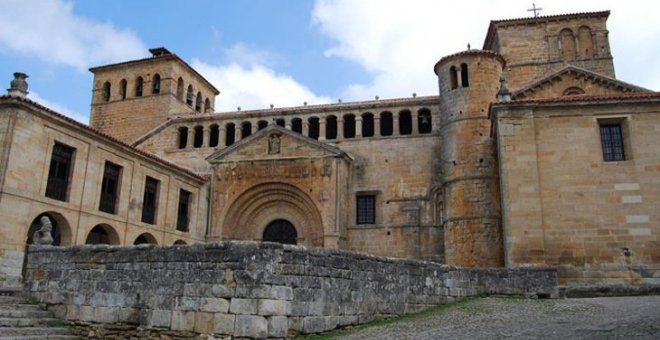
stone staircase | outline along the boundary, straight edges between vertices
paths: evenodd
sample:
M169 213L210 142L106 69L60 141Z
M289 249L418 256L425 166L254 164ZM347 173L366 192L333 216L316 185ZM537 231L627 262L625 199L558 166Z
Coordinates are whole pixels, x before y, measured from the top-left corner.
M58 319L53 318L51 313L42 309L38 304L33 304L27 303L26 299L21 296L20 291L10 290L2 290L0 293L0 340L15 340L60 339L64 340L75 339L79 339L79 337L75 336L71 328L64 322Z

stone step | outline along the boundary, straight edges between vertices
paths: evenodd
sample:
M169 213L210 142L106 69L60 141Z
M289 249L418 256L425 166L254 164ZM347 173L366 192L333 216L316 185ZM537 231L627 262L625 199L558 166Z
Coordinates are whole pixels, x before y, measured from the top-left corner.
M59 336L73 336L73 333L71 329L67 327L0 327L0 339L3 339L5 337L41 337L42 339L46 337Z
M15 307L4 309L0 306L0 318L49 318L52 316L49 312L42 310L38 308L34 309L24 309L17 307Z
M61 326L65 323L58 319L47 317L49 318L14 318L0 317L0 328L5 327L40 327L57 326Z

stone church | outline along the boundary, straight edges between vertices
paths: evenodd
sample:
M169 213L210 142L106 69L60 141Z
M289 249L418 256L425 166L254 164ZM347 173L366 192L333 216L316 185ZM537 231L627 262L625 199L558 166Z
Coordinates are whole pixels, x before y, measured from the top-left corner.
M94 75L90 125L81 124L25 98L27 91L26 75L17 73L7 96L0 97L0 286L19 285L26 248L44 215L52 221L55 245L99 244L124 245L150 243L164 246L226 240L257 240L342 249L385 256L422 259L466 267L557 266L561 285L660 284L660 94L616 79L606 24L609 11L491 21L481 50L472 49L443 57L429 68L429 76L438 78L439 95L303 106L215 113L214 106L220 91L182 59L165 48L153 48L149 58L90 68Z

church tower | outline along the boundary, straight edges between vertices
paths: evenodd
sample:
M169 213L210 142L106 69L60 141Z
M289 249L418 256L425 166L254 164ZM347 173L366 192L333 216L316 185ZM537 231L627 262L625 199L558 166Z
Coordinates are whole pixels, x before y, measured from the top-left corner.
M443 186L444 213L443 222L446 264L470 267L495 267L503 265L503 240L501 228L501 215L498 170L494 140L490 137L489 104L495 100L499 87L499 82L505 62L501 55L492 51L469 50L442 58L435 66L434 70L439 79L442 148L441 149L441 174Z
M173 115L190 114L199 114L213 112L215 99L219 92L213 85L180 58L163 47L150 49L152 56L148 58L97 67L89 68L94 76L90 126L127 143L131 143Z

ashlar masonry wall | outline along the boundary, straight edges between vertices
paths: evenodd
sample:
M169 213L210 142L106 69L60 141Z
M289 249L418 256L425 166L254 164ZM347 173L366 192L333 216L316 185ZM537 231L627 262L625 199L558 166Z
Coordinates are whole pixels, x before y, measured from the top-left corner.
M163 247L145 245L129 247L97 246L79 246L67 248L34 245L29 251L27 289L33 297L46 304L59 316L77 324L86 336L108 337L113 331L120 338L166 335L182 337L193 337L200 334L254 338L285 338L300 333L314 333L414 311L449 302L459 297L481 294L534 294L554 297L557 293L557 275L555 269L463 269L423 261L394 259L323 248L308 249L303 247L260 242L225 242L221 243Z

